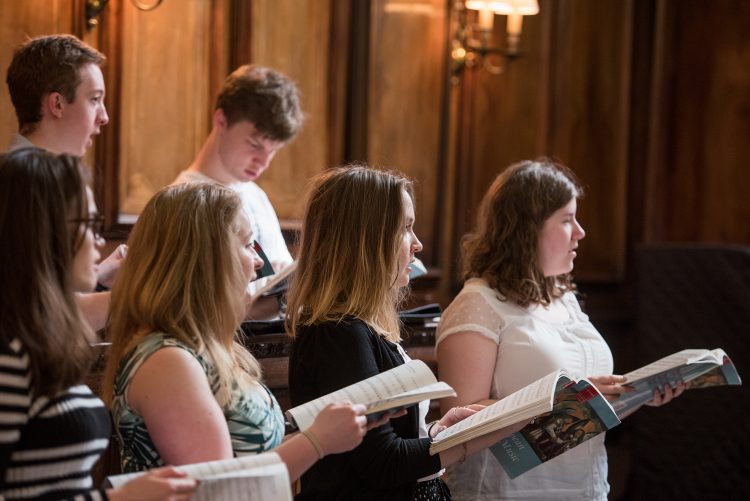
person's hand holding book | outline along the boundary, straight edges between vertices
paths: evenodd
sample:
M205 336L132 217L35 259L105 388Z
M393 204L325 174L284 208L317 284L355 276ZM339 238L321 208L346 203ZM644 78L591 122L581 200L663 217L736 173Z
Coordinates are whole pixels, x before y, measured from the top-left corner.
M611 402L616 400L623 394L632 392L633 388L627 385L627 379L625 376L612 374L613 375L595 376L590 376L587 378L608 401Z

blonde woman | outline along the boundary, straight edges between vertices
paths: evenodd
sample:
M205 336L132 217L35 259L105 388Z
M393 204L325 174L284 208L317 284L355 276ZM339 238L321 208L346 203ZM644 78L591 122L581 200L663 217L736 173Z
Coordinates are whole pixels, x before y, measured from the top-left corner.
M323 411L308 432L284 439L284 421L278 402L262 382L258 361L235 340L245 309L244 291L263 262L254 251L251 224L236 193L213 183L171 186L156 194L146 206L130 236L128 256L113 290L109 335L113 343L105 375L104 392L110 405L122 448L123 470L136 472L164 464L185 464L275 450L285 462L293 480L322 456L345 451L359 444L367 428L362 406L333 405Z
M422 247L414 232L415 215L411 183L399 175L358 166L328 170L315 180L307 205L298 266L289 295L287 327L295 342L290 360L290 391L294 406L405 363L409 358L400 345L400 330L396 308L409 282L410 265ZM442 468L510 434L510 429L448 450L434 456L429 456L430 436L472 414L476 410L465 408L452 409L429 431L425 423L429 401L408 409L407 414L368 432L360 446L348 453L324 459L303 476L300 500L369 500L450 499L450 494L440 478Z

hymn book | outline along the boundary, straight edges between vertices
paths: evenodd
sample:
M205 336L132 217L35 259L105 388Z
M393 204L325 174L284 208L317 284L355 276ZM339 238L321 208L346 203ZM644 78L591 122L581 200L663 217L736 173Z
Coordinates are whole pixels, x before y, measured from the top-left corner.
M663 358L641 368L626 374L627 385L633 388L633 392L625 393L611 404L619 416L625 416L652 399L654 390L662 388L668 384L674 389L679 381L690 382L689 389L701 388L726 385L741 385L741 380L736 368L726 353L722 349L718 348L713 350L701 349L689 349L678 352Z
M585 379L575 380L562 370L558 370L513 393L439 433L435 438L430 448L430 454L435 454L470 440L518 423L532 420L522 429L489 448L509 476L513 478L603 432L614 427L620 423L613 409L592 383Z
M418 403L424 400L437 399L456 395L455 391L446 383L437 381L431 369L423 361L413 360L404 364L293 408L286 412L287 420L302 431L310 427L318 413L329 404L347 401L353 404L364 404L367 408L366 413L368 419L375 420L385 412L398 410Z
M178 466L174 468L201 482L191 499L195 501L231 501L239 499L251 501L292 501L291 483L286 466L277 453L270 452L261 454L244 456L237 458ZM135 478L144 474L145 471L108 477L108 481L115 489Z

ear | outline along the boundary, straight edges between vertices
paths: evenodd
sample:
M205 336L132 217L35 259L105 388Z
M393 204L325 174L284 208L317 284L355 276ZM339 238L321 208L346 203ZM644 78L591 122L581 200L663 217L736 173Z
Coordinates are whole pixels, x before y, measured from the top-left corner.
M50 92L43 100L42 116L50 116L59 119L63 117L63 110L65 102L65 98L58 92Z
M219 108L214 111L213 117L213 127L217 129L227 129L228 125L227 119L223 109Z

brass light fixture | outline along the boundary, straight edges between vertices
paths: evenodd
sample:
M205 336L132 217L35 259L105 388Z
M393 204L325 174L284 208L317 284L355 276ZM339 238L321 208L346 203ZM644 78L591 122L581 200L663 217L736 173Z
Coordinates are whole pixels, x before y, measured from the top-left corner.
M109 0L86 0L85 7L85 15L87 28L91 29L97 26L99 21L98 18L106 7ZM153 10L161 4L164 0L153 0L149 1L137 0L131 0L131 2L138 10L145 11L149 11Z
M536 15L539 11L538 0L461 0L457 0L454 5L456 23L451 55L453 63L453 72L456 77L460 75L464 69L480 65L492 74L501 74L504 68L502 64L492 63L492 56L511 60L521 56L520 45L520 39L524 15ZM495 15L507 15L506 36L506 47L491 46L491 41ZM476 22L471 24L468 22L469 10L477 11Z

